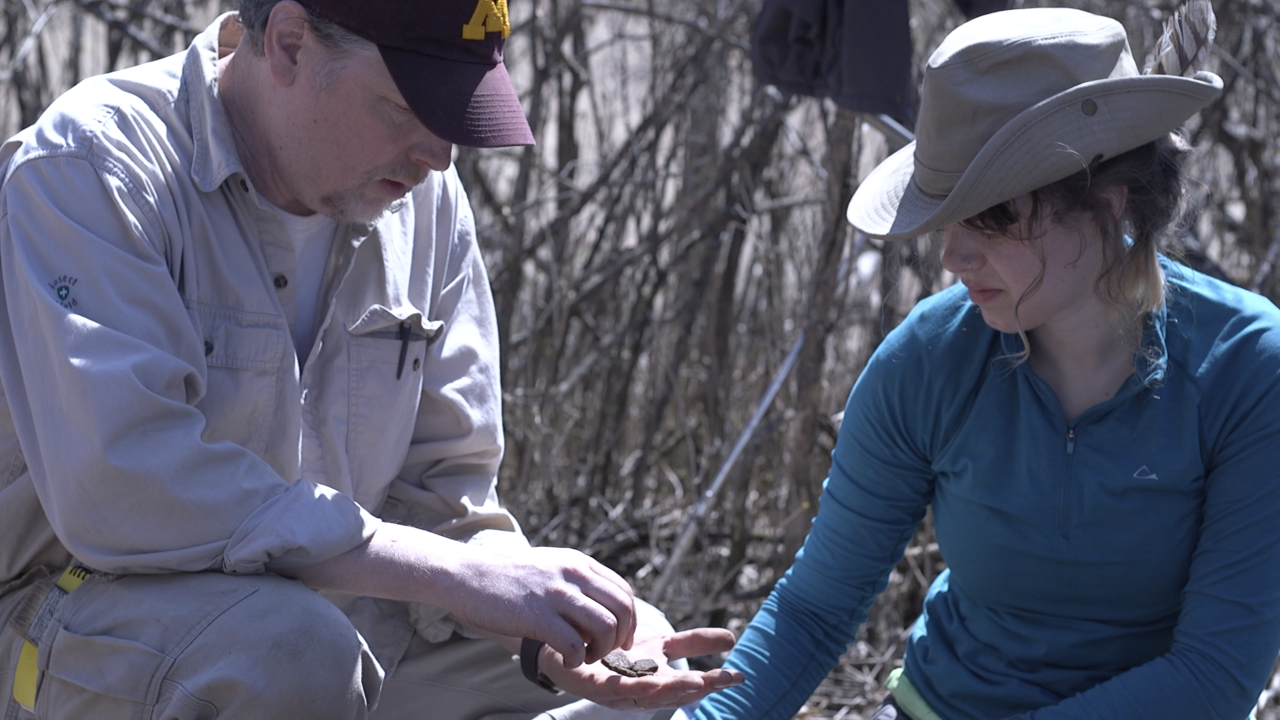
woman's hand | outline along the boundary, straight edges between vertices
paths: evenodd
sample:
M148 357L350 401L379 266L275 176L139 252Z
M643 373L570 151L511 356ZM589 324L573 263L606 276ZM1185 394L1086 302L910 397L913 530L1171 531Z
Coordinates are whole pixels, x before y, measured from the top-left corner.
M704 672L676 670L667 664L672 660L729 651L736 640L731 631L714 628L699 628L665 635L638 638L626 654L630 660L653 659L658 665L657 673L649 676L632 678L617 674L598 662L567 668L561 655L549 646L544 646L540 654L538 667L555 685L569 693L617 710L645 711L680 707L700 700L711 693L743 682L744 676L739 671L722 669Z

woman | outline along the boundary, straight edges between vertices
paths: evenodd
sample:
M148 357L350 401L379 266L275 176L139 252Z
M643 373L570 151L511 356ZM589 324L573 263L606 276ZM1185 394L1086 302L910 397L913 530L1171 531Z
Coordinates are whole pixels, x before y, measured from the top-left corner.
M1028 9L991 14L964 24L945 40L925 69L917 142L886 160L860 187L849 207L850 222L872 236L895 240L940 230L944 266L962 282L922 302L876 352L851 393L819 514L796 562L762 607L726 664L747 674L747 683L701 702L697 718L785 718L795 713L847 646L929 506L947 568L932 586L878 718L1247 718L1280 649L1280 312L1264 299L1159 258L1155 244L1178 204L1182 142L1170 132L1220 94L1222 80L1206 72L1191 78L1138 74L1120 24L1073 9Z

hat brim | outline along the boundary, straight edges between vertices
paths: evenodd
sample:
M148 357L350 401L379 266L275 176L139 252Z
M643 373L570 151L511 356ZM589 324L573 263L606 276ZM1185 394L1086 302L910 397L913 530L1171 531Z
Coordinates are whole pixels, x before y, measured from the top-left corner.
M908 239L973 216L984 210L1067 177L1087 167L1098 155L1106 160L1167 135L1222 93L1222 79L1203 71L1192 78L1164 75L1147 75L1106 79L1082 84L1043 101L1017 115L987 141L946 197L926 193L915 183L915 141L908 144L876 167L859 186L846 210L849 222L868 236L892 240Z
M504 64L482 64L443 59L401 49L378 45L381 56L396 85L410 108L427 129L440 138L457 145L476 147L498 147L536 144L532 132Z

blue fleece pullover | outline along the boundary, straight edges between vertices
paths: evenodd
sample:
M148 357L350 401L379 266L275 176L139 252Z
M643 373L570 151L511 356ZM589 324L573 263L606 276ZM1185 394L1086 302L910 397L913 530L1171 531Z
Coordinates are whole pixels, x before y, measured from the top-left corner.
M1166 262L1170 288L1166 307L1148 324L1133 376L1115 397L1066 422L1054 392L1025 363L1012 368L1006 357L1022 347L1017 337L992 331L958 285L923 301L877 350L850 396L817 519L795 563L764 604L726 663L748 675L745 685L711 696L698 707L697 718L788 718L795 713L845 650L929 505L947 570L933 583L910 637L904 663L906 676L941 718L1099 719L1173 718L1242 720L1248 716L1280 650L1280 311L1266 299Z

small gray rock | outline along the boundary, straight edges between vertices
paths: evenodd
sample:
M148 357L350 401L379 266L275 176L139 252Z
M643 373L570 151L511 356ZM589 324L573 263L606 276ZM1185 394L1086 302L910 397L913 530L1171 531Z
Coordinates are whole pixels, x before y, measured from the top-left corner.
M616 650L611 652L601 660L603 665L618 674L630 677L638 677L651 675L657 673L658 665L654 660L646 658L632 661L622 652Z
M654 660L645 658L632 661L632 669L636 672L638 676L645 676L655 674L658 669L658 665Z

